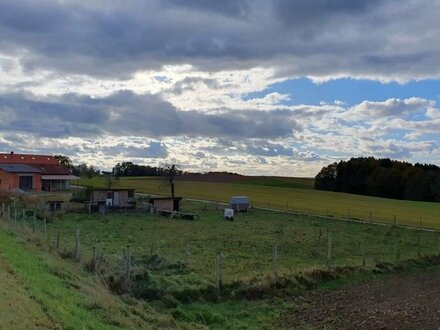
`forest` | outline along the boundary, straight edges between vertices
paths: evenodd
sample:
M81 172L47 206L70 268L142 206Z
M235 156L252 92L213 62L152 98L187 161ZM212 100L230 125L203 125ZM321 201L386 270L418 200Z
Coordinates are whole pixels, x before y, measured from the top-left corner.
M360 157L331 164L322 168L315 178L315 189L365 195L399 199L436 202L440 202L440 167L430 164L412 164L387 158L377 159L373 157Z

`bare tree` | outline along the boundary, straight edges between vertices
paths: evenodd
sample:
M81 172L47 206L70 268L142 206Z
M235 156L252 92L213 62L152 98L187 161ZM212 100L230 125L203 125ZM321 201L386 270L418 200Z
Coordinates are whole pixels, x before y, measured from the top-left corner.
M168 180L169 186L170 184L171 197L175 197L175 177L180 174L179 165L175 164L171 164L166 166L166 172Z

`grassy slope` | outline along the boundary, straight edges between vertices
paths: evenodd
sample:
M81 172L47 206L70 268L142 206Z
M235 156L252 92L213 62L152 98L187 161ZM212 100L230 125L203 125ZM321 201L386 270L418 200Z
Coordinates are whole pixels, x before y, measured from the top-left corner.
M60 259L52 255L20 242L15 235L5 229L3 223L0 228L0 272L1 280L0 288L2 295L0 302L0 328L29 329L45 328L68 329L146 329L163 322L164 327L174 324L165 318L161 318L152 311L148 311L146 307L136 307L127 305L109 293L98 280L80 269L74 264Z
M440 228L440 203L433 203L397 200L349 194L274 186L263 185L257 185L258 181L251 184L237 183L223 183L180 181L176 183L176 191L178 195L189 198L223 201L228 201L231 195L249 195L254 206L298 211L316 214L328 214L347 218L349 211L352 218L368 220L371 212L374 220L392 223L396 214L398 223L416 226L420 225L420 216L422 220L422 227ZM139 192L168 195L169 193L167 182L161 178L122 178L115 181L114 186L135 188ZM107 186L104 178L94 178L92 179L82 179L80 184L101 187Z
M25 285L12 269L4 255L0 253L0 316L0 329L17 329L21 328L32 329L48 329L57 328L58 324L49 319L37 302L30 297L28 290L25 289Z

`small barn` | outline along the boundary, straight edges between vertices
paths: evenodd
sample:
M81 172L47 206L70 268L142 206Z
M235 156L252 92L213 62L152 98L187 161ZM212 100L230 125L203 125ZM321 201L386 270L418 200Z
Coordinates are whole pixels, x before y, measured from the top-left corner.
M152 197L149 199L149 203L150 209L154 212L179 212L180 210L180 203L182 199L182 197Z
M110 209L131 208L135 208L136 204L134 195L135 189L107 189L103 188L101 189L92 189L88 191L88 197L90 206L94 209L98 210L102 208Z
M230 205L232 209L236 212L247 212L249 208L250 202L249 198L246 196L232 196L230 200Z

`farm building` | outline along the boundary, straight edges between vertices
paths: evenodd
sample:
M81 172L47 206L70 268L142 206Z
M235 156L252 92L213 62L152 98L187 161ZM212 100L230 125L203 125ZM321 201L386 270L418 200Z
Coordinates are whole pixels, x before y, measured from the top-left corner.
M89 203L94 210L106 209L131 208L135 208L136 203L134 195L134 189L113 189L111 188L107 189L103 188L101 189L92 189L88 191L88 195Z
M183 197L153 197L149 199L149 201L150 209L154 211L153 212L157 211L162 212L160 211L171 212L179 212L180 210L180 202L182 198Z
M250 202L248 197L246 196L232 196L230 200L230 205L233 210L237 212L247 212L249 208Z
M15 154L12 152L9 154L0 154L0 190L17 191L17 190L28 191L59 191L69 189L71 180L78 180L79 178L71 174L70 170L60 165L58 161L55 157L46 155L37 155Z

